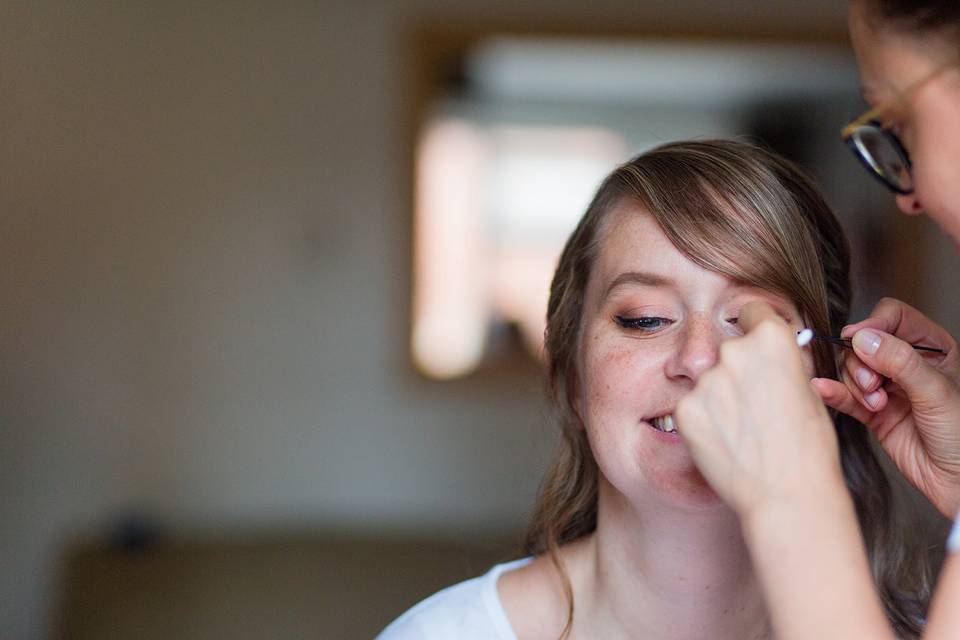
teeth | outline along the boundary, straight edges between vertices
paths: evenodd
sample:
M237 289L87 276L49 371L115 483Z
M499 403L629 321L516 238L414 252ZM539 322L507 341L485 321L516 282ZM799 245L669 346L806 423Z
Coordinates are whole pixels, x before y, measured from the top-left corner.
M676 430L672 414L658 417L652 420L652 424L659 430L666 432L675 432Z

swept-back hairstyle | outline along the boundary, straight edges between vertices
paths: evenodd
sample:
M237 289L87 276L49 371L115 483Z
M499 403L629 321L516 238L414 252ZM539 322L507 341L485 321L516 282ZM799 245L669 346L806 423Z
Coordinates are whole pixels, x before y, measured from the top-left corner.
M545 340L550 390L563 434L559 449L542 485L525 543L528 554L548 554L558 569L567 599L568 615L562 638L569 634L574 612L571 586L557 549L595 530L597 521L598 469L574 403L578 395L578 357L587 284L603 242L608 219L618 203L629 199L651 214L677 249L699 266L782 295L794 303L806 325L823 334L836 335L847 320L851 299L848 244L838 221L813 184L795 165L767 150L741 142L718 140L666 144L634 158L607 176L562 252L550 289ZM894 517L891 488L875 456L865 428L845 416L834 414L844 476L854 501L876 583L890 621L902 637L917 637L927 598L926 580L916 580L905 560L902 540ZM829 345L815 341L812 352L817 376L837 378L837 358Z

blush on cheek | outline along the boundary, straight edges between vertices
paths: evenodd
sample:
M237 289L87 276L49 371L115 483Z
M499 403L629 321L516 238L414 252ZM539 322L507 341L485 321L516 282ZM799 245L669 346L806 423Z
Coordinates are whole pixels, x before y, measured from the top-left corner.
M648 490L654 491L662 498L689 506L705 506L717 503L720 499L696 467L686 449L682 445L670 447L669 451L659 451L648 448L640 448L638 452L638 463L648 483Z
M687 473L678 475L671 479L670 484L666 489L671 496L676 496L685 503L696 505L705 505L714 504L720 500L719 496L712 489L700 472L695 468Z

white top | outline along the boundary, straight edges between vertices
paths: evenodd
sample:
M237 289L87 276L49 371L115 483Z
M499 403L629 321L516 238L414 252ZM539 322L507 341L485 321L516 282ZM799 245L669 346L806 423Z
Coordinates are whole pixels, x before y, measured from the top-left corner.
M497 583L501 574L529 563L533 560L529 557L495 566L482 576L468 580L444 589L424 600L407 611L382 631L377 640L517 640L504 610L497 591Z

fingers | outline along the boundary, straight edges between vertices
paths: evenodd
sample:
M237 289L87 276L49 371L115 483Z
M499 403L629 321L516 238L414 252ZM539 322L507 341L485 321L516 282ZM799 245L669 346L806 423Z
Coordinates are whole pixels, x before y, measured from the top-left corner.
M844 338L850 338L858 331L865 328L879 329L880 331L890 332L891 322L884 318L878 317L869 317L859 322L845 326L841 331L840 336Z
M738 414L738 406L735 389L728 371L722 371L722 367L717 367L703 374L698 381L695 392L681 398L674 411L682 438L693 442L695 446L702 449L711 445L715 447L725 443L733 424L728 424L726 429L718 428L715 418L719 414L732 418ZM733 418L732 423L737 423Z
M926 400L936 403L942 393L944 380L942 374L924 360L920 353L912 348L911 344L894 336L875 329L858 330L851 339L857 357L869 368L897 383L914 403ZM872 398L868 392L864 400Z
M856 356L855 352L848 353L844 359L843 368L844 376L857 383L858 388L867 393L877 390L883 384L883 377L871 369L862 361Z
M796 347L796 334L782 317L767 303L758 301L749 303L740 309L738 324L746 336L741 340L725 342L721 347L721 360L725 351L729 357L734 357L734 353L741 353L746 356L758 349L769 356L782 359L788 356L787 351L795 355L794 360L800 364L800 352Z
M943 381L933 365L949 375L956 367L956 342L946 330L909 305L892 298L884 298L876 306L869 317L862 321L845 327L841 332L841 336L854 339L854 353L846 355L843 367L843 377L852 395L863 403L867 409L881 411L887 400L884 377L893 379L914 402L928 396L934 402ZM946 350L948 360L940 356L925 356L911 347L917 343Z
M853 352L845 354L842 372L842 379L854 397L870 410L875 412L882 410L886 402L887 395L885 389L883 389L884 379L859 359Z
M813 378L810 385L817 393L826 405L842 413L846 414L866 425L874 415L867 410L860 399L856 397L846 385L840 382L826 378Z
M841 337L852 337L854 333L864 328L871 328L894 334L905 316L907 309L913 309L909 305L892 298L882 298L867 318L860 322L847 325L841 332Z
M709 413L706 409L704 400L699 396L690 394L681 399L674 410L674 414L681 437L687 444L697 460L708 451L711 440L717 439L719 435L712 427Z
M738 325L743 329L744 333L748 333L765 320L773 320L785 325L783 320L769 304L759 301L747 303L741 308L738 320Z
M731 433L738 425L736 401L732 401L729 380L714 369L701 377L694 392L680 399L674 411L680 435L694 459L698 469L710 485L725 502L735 506L743 500L729 480L738 467L736 450L730 448Z
M911 306L892 298L884 298L877 305L867 319L844 328L841 332L841 337L851 337L862 329L877 329L882 332L894 335L911 344L921 344L942 349L949 354L956 350L957 344L950 334L942 327Z

